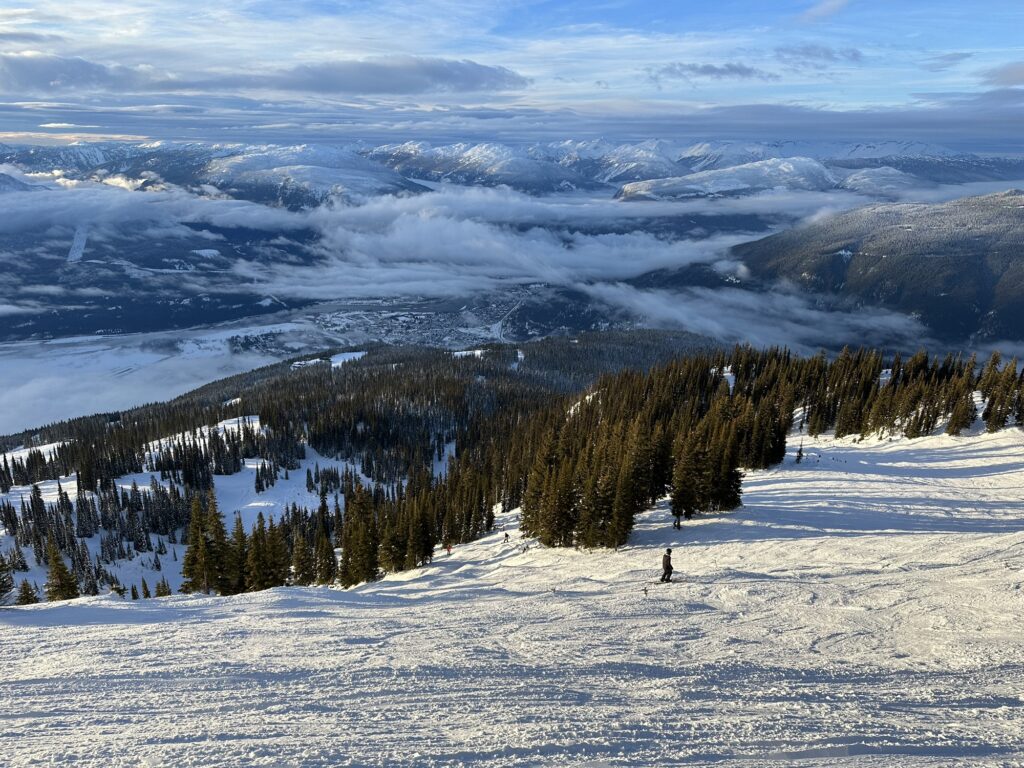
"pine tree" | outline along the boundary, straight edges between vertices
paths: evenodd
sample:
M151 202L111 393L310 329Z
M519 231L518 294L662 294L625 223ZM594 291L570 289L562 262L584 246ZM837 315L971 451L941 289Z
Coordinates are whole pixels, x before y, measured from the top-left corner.
M155 595L157 598L171 596L171 588L165 577L162 577L158 582L155 589Z
M266 522L262 512L260 512L249 539L246 561L246 589L251 592L266 589L273 585L268 559Z
M311 584L315 579L314 565L305 536L300 532L296 532L292 553L291 574L291 583L296 585L305 586Z
M16 600L16 605L26 605L38 603L39 601L36 591L29 583L27 579L23 579L20 586Z
M281 526L271 519L267 531L267 555L270 578L270 587L284 586L288 581L290 571L291 559L286 540Z
M181 587L181 592L186 593L201 592L209 594L212 586L209 581L210 571L204 524L205 515L201 503L200 497L197 493L193 497L191 505L191 515L188 536L188 547L183 561L182 572L184 581Z
M149 586L144 577L141 580L141 594L143 598L148 599L152 597Z
M139 593L137 588L133 583L130 588L131 600L139 600Z
M222 594L238 594L246 591L248 546L248 539L240 515L236 514L230 543L228 547L225 571L227 591Z
M947 434L955 436L960 434L963 430L969 428L973 423L976 417L976 408L973 401L973 397L972 392L968 391L958 397L951 413L947 427Z
M321 525L318 529L314 547L314 582L322 585L333 583L336 577L337 565L334 547L324 528Z
M208 494L206 516L205 535L207 540L206 583L220 594L230 594L233 586L230 570L230 555L225 526L219 509L214 491L211 489Z
M0 604L5 603L8 597L14 588L13 571L13 567L4 556L0 553Z
M48 541L47 556L49 567L49 576L46 586L47 601L55 601L71 599L79 597L79 590L77 581L66 565L56 546L54 538L50 536Z
M688 438L679 441L676 460L673 473L671 500L671 510L675 520L675 527L680 529L682 518L688 520L703 509L707 495L706 478L706 463L707 457L700 444L701 437L693 435Z

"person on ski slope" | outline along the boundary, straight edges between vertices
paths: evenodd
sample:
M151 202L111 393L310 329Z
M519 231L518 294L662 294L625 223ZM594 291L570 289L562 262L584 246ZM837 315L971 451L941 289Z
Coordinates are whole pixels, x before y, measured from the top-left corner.
M662 564L663 572L660 581L663 582L671 582L671 577L673 572L673 568L671 560L672 549L668 548L662 558Z

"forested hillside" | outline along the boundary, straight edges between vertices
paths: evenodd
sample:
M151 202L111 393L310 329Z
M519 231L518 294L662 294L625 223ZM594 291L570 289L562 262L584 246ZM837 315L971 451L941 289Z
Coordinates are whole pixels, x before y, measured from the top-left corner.
M112 587L147 594L151 583L168 592L160 561L184 543L181 590L228 594L288 584L334 583L348 586L431 561L437 547L471 541L493 528L495 511L522 507L523 531L550 546L615 547L627 542L636 515L667 494L677 524L703 512L733 509L741 503L743 471L773 466L785 456L787 436L797 433L926 435L941 429L955 435L975 420L975 391L980 391L988 430L1024 421L1023 379L1014 362L995 356L979 371L973 359L929 357L924 351L905 360L869 350L803 358L781 349L688 350L689 339L670 334L628 334L617 337L550 340L523 348L499 346L457 355L433 350L381 348L349 362L278 366L220 382L166 404L53 425L33 436L46 446L22 448L0 458L0 521L8 536L3 570L5 593L33 563L50 566L48 596L59 599ZM254 478L253 494L267 499L255 520L218 505L217 489L236 482L247 462ZM152 572L149 581L124 585L117 575L118 562L137 558ZM303 488L309 502L283 502L270 490L279 484ZM20 598L38 597L36 586L22 584ZM310 466L309 453L325 461Z
M768 280L786 279L817 293L834 294L854 303L881 306L917 315L939 337L961 340L973 334L997 340L1024 337L1024 192L1014 191L962 199L940 204L878 204L835 215L819 217L809 223L732 249L733 256L743 262L755 277Z

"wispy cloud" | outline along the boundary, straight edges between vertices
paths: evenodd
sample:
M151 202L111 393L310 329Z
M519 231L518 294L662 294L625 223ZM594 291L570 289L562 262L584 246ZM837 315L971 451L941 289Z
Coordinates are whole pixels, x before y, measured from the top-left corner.
M470 60L454 60L430 57L399 56L357 60L327 61L256 73L203 74L187 76L157 70L148 66L110 65L81 58L34 52L0 53L0 93L76 93L92 91L145 92L177 92L206 91L219 93L227 89L250 89L347 95L494 92L521 89L530 84L528 79L505 67L484 65Z
M974 54L970 52L951 52L944 54L936 55L928 58L922 63L922 67L928 71L937 72L944 71L972 57Z
M748 80L754 79L758 80L771 81L780 79L778 75L740 62L729 62L722 64L696 63L673 62L657 67L651 67L646 70L650 80L659 83L664 80L684 80L689 81L695 78L701 78L717 80L725 80L729 79Z
M805 43L806 44L776 47L775 54L777 59L791 66L824 69L835 64L859 64L865 59L861 50L853 47L841 48L835 48L821 44Z
M9 53L0 53L0 93L44 93L66 91L80 91L147 88L154 80L154 73L141 68L96 63L80 57L66 57L34 51Z
M408 56L358 60L334 61L302 65L262 74L241 75L201 78L185 85L206 90L231 87L331 94L401 94L491 92L523 89L530 83L528 79L505 67L484 65L470 60L454 60Z
M1009 87L1024 85L1024 61L1017 61L1008 63L992 69L988 70L984 73L984 82L989 85Z
M813 5L801 14L801 19L808 22L816 22L832 16L841 11L849 4L850 0L822 0Z

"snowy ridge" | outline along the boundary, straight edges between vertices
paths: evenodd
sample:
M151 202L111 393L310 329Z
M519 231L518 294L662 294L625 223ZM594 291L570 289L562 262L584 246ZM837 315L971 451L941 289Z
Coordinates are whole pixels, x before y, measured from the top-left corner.
M26 183L14 177L9 174L0 172L0 194L15 192L21 192L32 191L39 188L37 186Z
M664 503L639 518L629 545L616 551L547 550L518 537L514 512L498 518L503 530L435 558L434 564L352 589L286 588L228 598L177 597L137 602L102 597L0 612L0 685L9 703L5 748L14 765L33 760L75 765L352 764L525 766L583 764L686 765L726 762L730 765L959 766L1016 765L1024 758L1023 639L1015 622L1024 607L1024 435L1011 428L996 434L892 440L813 439L793 440L783 466L746 476L744 507L732 514L700 518L675 531ZM672 546L678 584L656 584L660 551ZM63 717L39 719L31 713L59 709Z
M574 189L587 183L586 179L571 169L560 166L550 158L529 148L516 148L495 143L459 144L431 146L423 142L406 142L401 144L384 145L366 152L368 157L389 167L406 176L438 182L491 186L506 185L532 192L544 192Z
M900 192L929 185L926 182L909 174L887 166L861 169L846 176L838 186L857 193L874 197L896 199Z
M423 187L407 180L395 172L346 149L312 145L287 147L266 146L248 147L237 153L213 159L202 172L202 180L219 188L244 187L279 187L286 191L289 187L306 192L312 197L324 200L335 197L351 200L386 194L426 191Z
M707 170L679 177L633 182L622 186L615 197L624 200L659 200L748 194L771 189L822 191L835 188L839 183L837 179L827 168L817 161L806 157L791 157L783 159L773 158L719 170Z
M137 143L104 142L63 146L16 147L0 145L0 162L33 173L92 179L133 188L157 189L163 181L188 187L208 185L233 196L296 207L318 205L336 197L352 203L371 196L421 192L431 183L510 187L533 194L613 187L627 183L666 179L789 158L811 158L842 176L860 167L897 166L914 179L943 178L956 182L994 178L1016 178L1022 167L1020 159L984 157L956 152L940 146L910 141L845 142L827 141L677 141L654 138L637 142L619 142L602 139L566 140L543 143L507 144L494 141L445 144L409 141L373 146L221 144L165 141Z

